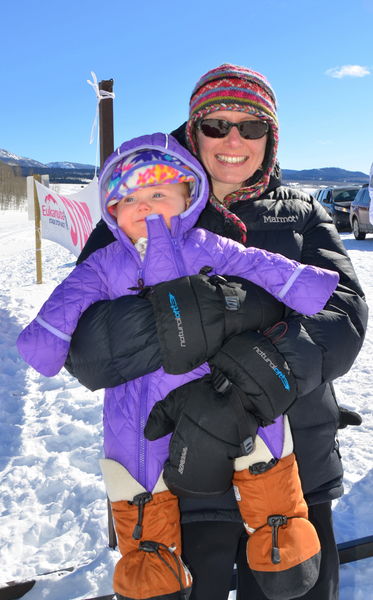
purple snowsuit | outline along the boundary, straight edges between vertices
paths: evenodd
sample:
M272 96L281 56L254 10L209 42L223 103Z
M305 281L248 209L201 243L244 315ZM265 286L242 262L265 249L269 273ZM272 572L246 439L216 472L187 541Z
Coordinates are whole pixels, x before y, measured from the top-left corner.
M171 136L159 133L126 142L107 160L100 175L100 199L103 218L118 240L95 252L73 270L70 274L54 291L37 316L22 332L17 341L18 349L24 360L45 376L53 376L62 369L68 353L71 337L82 314L90 305L100 300L138 293L130 288L137 286L140 279L146 286L188 275L197 274L203 266L213 267L213 272L239 276L252 281L292 308L304 314L313 314L321 310L338 283L339 274L312 266L305 266L276 254L254 248L245 248L236 242L202 229L193 228L208 199L208 182L203 169L196 159ZM136 150L145 150L154 148L180 159L194 174L196 181L191 204L182 214L172 217L170 231L161 216L154 214L147 216L148 244L144 262L128 237L119 228L105 206L105 186L117 162ZM161 368L154 372L105 391L104 410L104 446L105 456L122 464L147 490L152 491L168 455L169 435L153 442L145 439L143 432L149 413L156 402L162 399L172 390L209 372L209 367L206 363L190 372L179 375L169 375Z

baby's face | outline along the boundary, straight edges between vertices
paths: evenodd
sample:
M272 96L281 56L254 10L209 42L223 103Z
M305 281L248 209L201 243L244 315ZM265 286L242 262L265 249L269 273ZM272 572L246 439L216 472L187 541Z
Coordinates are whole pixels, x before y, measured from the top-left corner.
M132 194L122 198L119 202L112 207L111 211L117 220L118 225L124 233L126 233L134 243L141 237L147 237L147 229L145 219L148 215L154 214L158 214L163 216L169 229L171 225L171 217L181 214L185 210L187 202L189 198L189 186L185 183L178 183L174 184L165 184L141 188Z

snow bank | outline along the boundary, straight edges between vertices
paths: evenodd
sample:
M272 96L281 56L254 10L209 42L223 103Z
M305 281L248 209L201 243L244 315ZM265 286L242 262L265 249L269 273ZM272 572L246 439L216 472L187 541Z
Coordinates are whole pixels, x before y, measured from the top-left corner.
M63 567L76 567L73 572L45 575L25 597L29 600L75 600L111 593L111 575L118 554L107 547L106 497L98 466L98 459L102 454L101 419L102 393L85 390L65 370L53 379L43 378L23 363L16 352L15 341L20 329L33 318L44 300L73 267L74 257L61 247L43 240L43 284L35 285L34 236L32 223L27 221L27 213L8 211L0 215L0 279L1 283L0 308L1 331L0 336L0 469L1 485L0 506L1 532L0 543L2 560L1 583L28 578ZM364 348L350 372L334 383L340 403L361 413L364 419L362 427L341 430L340 440L345 469L345 496L335 503L334 514L337 538L341 541L373 534L371 510L373 497L372 450L373 421L372 417L373 333L371 320ZM370 584L373 579L373 558L341 567L342 588L341 600L366 600L373 597ZM355 266L369 302L373 306L373 282L372 271L373 237L357 243L350 234L342 234L342 238Z

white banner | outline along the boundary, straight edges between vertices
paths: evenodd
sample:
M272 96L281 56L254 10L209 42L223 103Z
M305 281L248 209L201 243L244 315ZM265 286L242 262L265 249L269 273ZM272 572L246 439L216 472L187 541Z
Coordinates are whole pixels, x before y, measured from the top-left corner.
M373 226L373 163L372 163L370 171L369 185L370 203L369 216L370 222Z
M37 182L36 183L41 216L41 226L42 238L56 242L71 251L75 256L79 255L89 236L92 230L101 217L99 203L97 178L80 191L74 194L66 196L57 193Z

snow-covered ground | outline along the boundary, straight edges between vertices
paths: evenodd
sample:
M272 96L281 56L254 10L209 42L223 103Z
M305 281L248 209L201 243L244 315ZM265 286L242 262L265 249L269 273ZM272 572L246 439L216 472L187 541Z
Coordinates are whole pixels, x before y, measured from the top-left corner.
M110 593L112 571L119 554L107 547L106 497L98 466L98 459L102 454L101 423L102 392L88 392L65 371L51 379L38 375L18 357L15 344L18 333L32 318L58 282L68 274L74 263L74 257L55 243L42 240L43 284L36 285L33 223L28 221L26 212L0 212L0 328L0 536L1 564L0 587L9 581L25 579L64 567L76 567L75 571L43 576L26 596L26 600L77 600ZM335 524L338 542L373 534L372 502L373 498L372 444L373 422L371 406L373 401L373 322L371 318L365 345L351 371L335 383L340 404L359 411L364 419L362 427L341 430L340 439L345 468L345 495L334 506ZM341 566L341 600L372 600L373 558ZM351 234L342 234L343 241L350 255L366 293L368 301L373 307L373 236L357 243ZM232 591L230 600L236 596Z

